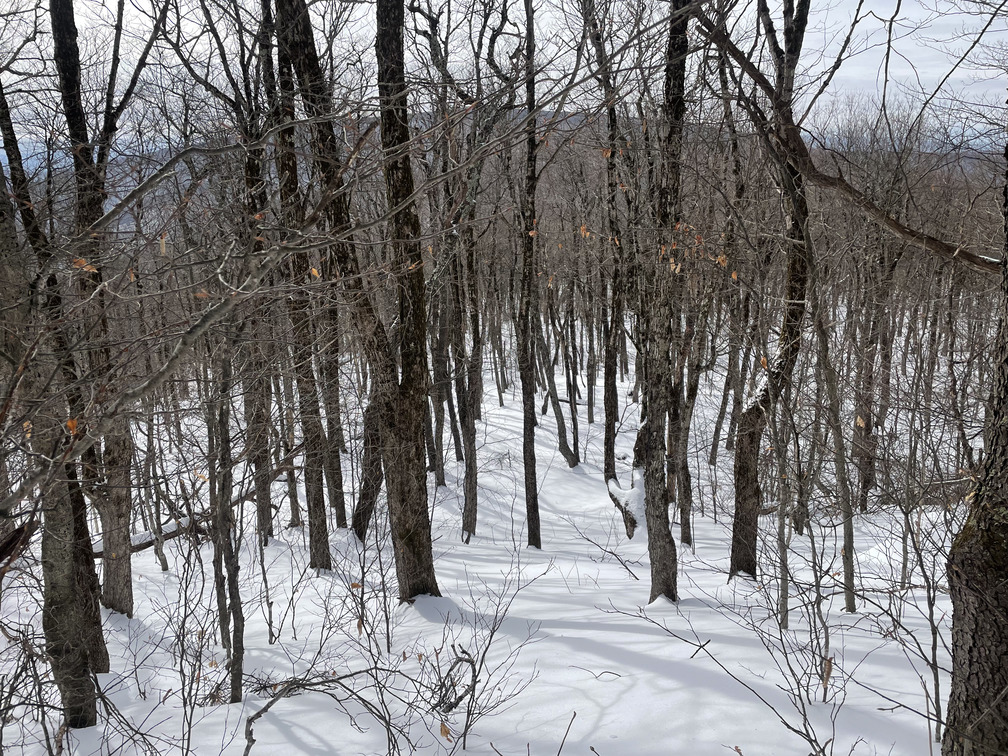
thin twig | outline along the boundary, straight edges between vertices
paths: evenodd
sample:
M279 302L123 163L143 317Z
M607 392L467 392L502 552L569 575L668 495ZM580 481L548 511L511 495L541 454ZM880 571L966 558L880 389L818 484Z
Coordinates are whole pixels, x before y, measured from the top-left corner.
M574 720L576 717L576 711L573 711L571 719L566 730L558 751L556 756L560 756L571 728Z

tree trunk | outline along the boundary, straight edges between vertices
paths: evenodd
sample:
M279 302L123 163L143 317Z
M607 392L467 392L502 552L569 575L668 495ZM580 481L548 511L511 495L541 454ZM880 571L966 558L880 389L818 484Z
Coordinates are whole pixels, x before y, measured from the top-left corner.
M312 142L315 163L325 192L331 197L326 207L331 232L339 240L326 249L346 289L349 311L370 364L373 396L378 415L400 599L404 601L423 593L439 595L434 572L427 498L424 429L427 391L426 305L423 260L419 243L420 226L413 197L414 185L410 162L403 43L404 9L401 0L381 0L378 4L376 45L383 166L390 219L389 230L390 261L397 289L398 311L398 341L393 343L367 292L352 245L349 195L343 181L341 148L331 118L332 99L316 48L305 0L282 0L276 4L280 51L288 58L297 77L305 111L312 119Z
M215 573L222 568L222 573L214 576L222 583L218 595L222 643L228 650L228 662L230 703L240 703L242 696L242 680L244 653L244 616L239 587L238 551L236 547L234 514L231 502L233 491L233 456L230 427L231 415L232 368L230 350L226 346L222 351L218 381L219 390L214 414L211 418L215 454L211 462L214 468L211 479L214 484L213 528Z
M336 305L325 301L320 316L323 323L317 352L322 381L321 394L326 416L324 453L324 466L329 506L334 511L338 529L348 526L341 453L345 446L340 415L339 349ZM327 278L336 275L336 271L322 271Z
M758 465L763 435L767 422L767 414L790 381L801 345L801 326L806 306L806 291L811 251L808 247L807 231L808 211L801 175L789 165L781 171L785 189L785 204L788 213L787 246L788 262L785 286L785 311L779 339L778 353L765 368L766 376L762 388L742 414L737 431L734 468L735 490L735 511L729 572L733 576L742 572L756 577L757 526L758 514L761 507L761 492L758 479Z
M806 293L812 250L808 227L809 214L802 175L786 156L778 155L782 198L786 215L785 246L787 265L785 285L785 306L776 357L763 357L764 380L760 389L739 419L734 460L735 505L729 575L745 573L756 577L757 559L758 516L761 506L761 493L758 478L758 466L764 430L772 407L789 383L801 346L801 327L806 307ZM805 3L784 6L783 45L778 41L767 3L761 0L758 9L761 22L772 42L777 94L780 102L774 115L775 123L762 124L763 128L774 131L778 139L783 141L794 128L791 110L795 73L802 48L809 6Z
M244 378L243 392L246 427L246 446L253 473L255 496L257 537L264 547L274 534L271 489L272 481L269 446L270 413L266 410L271 404L271 382L267 371L267 361L262 351L265 346L265 334L258 336L257 331L261 330L261 320L257 318L251 326L255 335L246 344L248 373Z
M557 428L557 434L558 450L570 468L575 468L579 463L578 457L571 447L568 441L566 424L556 385L554 364L549 360L549 352L541 324L537 322L533 326L538 347L537 352L542 370L544 374L547 391L547 399L552 408ZM539 321L539 317L534 320Z
M829 336L821 309L822 304L816 292L813 304L813 322L816 333L820 368L819 379L825 386L827 397L827 423L832 440L832 453L839 504L843 521L843 541L842 556L845 611L853 613L856 609L854 582L854 549L853 508L841 419L841 408L838 376L829 356ZM797 528L800 536L803 529Z
M942 749L943 756L992 756L1008 752L1008 621L1008 581L1004 580L1008 572L1008 146L1006 142L1004 154L1006 183L1003 189L1003 204L1005 242L1001 264L1000 317L995 355L997 370L988 417L985 442L986 451L978 482L970 501L970 512L965 525L953 543L948 562L949 590L953 606L952 647L952 677Z
M642 308L650 310L646 316L651 322L642 323L642 331L647 334L644 356L648 380L645 386L647 401L647 418L639 430L634 449L634 467L643 470L645 520L647 525L648 550L651 566L651 588L649 602L663 595L671 601L677 601L677 551L671 531L666 483L666 421L671 401L671 367L669 357L671 329L666 293L660 290L655 292L642 283L640 287Z
M0 310L5 316L0 322L0 350L8 356L9 362L0 367L0 385L13 388L18 378L18 367L25 355L27 330L30 316L29 299L21 294L30 286L27 255L21 253L15 219L15 210L8 198L13 195L8 187L3 165L0 163ZM13 450L6 443L0 449L0 490L5 496L11 489L9 462ZM9 508L0 507L0 544L15 529L13 511Z
M105 194L104 177L109 141L115 130L115 118L107 109L100 133L95 139L90 136L81 94L81 68L73 0L53 0L50 4L54 59L59 78L60 95L72 152L76 193L75 226L79 237L73 241L72 258L99 263L101 256L101 237L87 230L102 216ZM126 523L127 540L131 498L130 491L129 464L132 454L132 438L115 438L116 433L129 435L129 423L119 423L106 434L105 443L112 451L116 465L114 491L99 464L88 464L87 459L96 459L97 449L85 456L84 485L102 497L103 521L111 523L114 531L104 535L113 542L122 540L122 523ZM109 369L109 350L108 299L103 281L102 266L89 264L77 279L80 299L87 304L83 314L93 329L84 362L98 381L106 379ZM102 596L111 608L129 614L132 610L132 580L129 555L111 561L104 567ZM84 414L85 400L72 390L71 411L76 418ZM96 161L93 146L98 142L98 157Z
M94 726L96 718L95 689L90 675L109 671L109 655L103 639L99 602L99 587L88 529L86 503L77 478L76 463L55 465L41 493L44 510L42 548L43 593L43 630L66 719L70 727ZM50 342L40 355L52 354L51 361L42 356L36 357L34 369L29 372L24 395L47 397L45 386L56 376L62 377L73 403L79 404L76 394L77 365L63 328L63 303L57 276L50 272L41 288L38 327L51 329ZM40 270L46 268L54 250L37 218L6 98L0 81L0 128L11 176L11 187L26 234ZM43 398L36 416L31 441L34 452L59 459L59 450L68 440L62 436L68 409L63 399L57 399L53 407L47 407ZM72 9L62 4L57 10L61 17L63 34L75 38Z
M120 417L105 438L105 448L102 456L106 479L106 486L96 501L101 521L104 556L101 603L109 609L133 617L133 601L131 555L131 540L132 490L131 471L134 446L127 419Z
M303 478L308 518L310 568L330 570L332 566L323 484L323 469L325 461L325 439L316 382L312 362L312 347L313 334L310 322L309 306L304 288L308 273L307 262L301 253L296 253L291 257L294 264L291 279L296 282L295 292L288 300L290 318L293 326L292 338L294 369L297 384L298 406L303 438L304 472Z
M77 513L71 502L69 491L65 483L57 482L47 490L42 541L43 593L43 609L42 622L46 640L46 651L60 695L62 708L67 725L72 728L93 727L97 721L96 692L92 676L94 671L84 630L93 620L89 615L86 597L81 596L77 564L74 553L78 519L83 519L83 512ZM36 422L36 434L41 431Z
M473 382L477 371L474 362L481 359L481 343L478 318L478 302L473 299L466 300L463 296L463 267L462 252L467 258L474 254L474 244L471 227L467 224L461 235L461 240L456 247L452 266L451 289L455 324L452 344L456 367L455 385L465 463L463 488L464 498L462 521L463 538L467 543L476 530L478 500L477 477L478 473L475 424L478 399ZM467 352L465 344L465 316L468 308L473 336L473 352ZM470 279L469 284L474 287L476 282ZM458 249L463 243L466 249Z
M383 478L381 455L381 443L378 412L378 406L372 397L364 411L362 424L363 430L360 493L352 518L353 530L362 544L366 542L366 535L376 507L382 484Z
M538 304L535 263L537 160L537 147L536 120L534 11L532 0L524 0L526 34L525 38L526 138L525 183L522 199L522 213L523 231L521 241L521 256L522 260L518 322L518 359L523 411L523 457L528 546L541 549L541 534L538 499L538 484L536 472L535 433L536 348L534 331L536 321L533 310Z
M435 484L439 486L446 486L444 463L445 409L450 389L448 358L448 308L445 292L439 292L434 298L434 322L431 337L431 348L433 383L431 390L431 396L433 419L434 464Z
M294 397L293 382L287 370L281 368L280 373L275 379L277 386L275 393L278 401L278 427L280 438L280 450L284 457L290 456L296 446L294 431ZM292 465L286 473L287 495L291 513L291 519L287 526L297 528L302 527L303 521L299 497L296 473ZM285 358L289 353L286 345L282 345L282 354Z
M621 239L618 210L619 180L616 161L621 151L617 112L617 99L610 61L594 0L581 0L581 12L595 55L599 79L606 102L607 151L606 156L606 214L608 235L612 240L613 261L608 286L608 301L603 305L608 311L608 317L603 319L603 403L604 419L603 442L603 476L605 481L616 480L615 448L616 428L619 412L617 385L618 358L623 337L626 295L625 290L625 254ZM636 525L630 512L617 503L623 516L627 535L631 536Z
M666 463L668 451L666 422L672 405L673 374L671 365L673 298L681 294L681 282L662 259L641 251L648 258L638 260L638 356L643 362L643 421L634 448L634 467L643 469L645 517L648 529L648 550L651 563L651 601L662 595L677 602L677 552L670 528ZM655 215L664 243L670 248L681 210L681 163L686 106L685 91L688 17L686 0L674 0L664 64L665 68L663 116L665 133L661 148L661 176L657 190Z
M421 594L440 595L434 572L424 453L424 425L429 379L427 362L425 277L420 242L420 224L413 197L414 184L409 152L410 143L403 45L404 0L378 0L376 48L383 162L387 202L391 212L390 230L393 266L398 267L399 343L401 381L391 359L382 364L385 374L378 380L384 382L382 445L400 600L406 600Z

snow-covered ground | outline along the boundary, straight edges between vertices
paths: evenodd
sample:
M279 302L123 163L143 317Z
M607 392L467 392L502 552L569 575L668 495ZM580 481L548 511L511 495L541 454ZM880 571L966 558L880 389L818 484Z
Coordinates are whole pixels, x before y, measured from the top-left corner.
M594 754L608 756L808 754L816 741L825 753L914 755L936 752L926 716L933 711L934 677L925 659L932 651L926 588L918 575L900 592L902 515L882 512L857 517L858 584L869 592L856 614L843 613L838 516L824 508L814 513L812 530L823 566L817 611L809 536L792 538L790 628L782 631L777 615L775 514L762 519L764 576L727 581L731 496L731 452L720 452L717 470L708 468L703 440L717 401L703 400L696 417L694 550L679 546L679 601L648 604L649 572L645 533L628 540L601 476L601 423L581 422L582 465L570 470L555 449L552 413L543 418L537 439L543 549L525 548L520 405L514 395L499 409L489 381L483 422L479 424L480 500L478 531L467 545L460 538L462 468L449 450L448 486L431 490L437 576L443 596L396 606L389 547L362 549L353 536L333 528L334 571L318 575L307 568L307 531L282 528L289 518L284 504L276 536L260 555L252 537L254 511L246 505L241 560L245 620L245 697L241 704L226 705L225 653L219 642L209 545L197 549L182 537L165 543L170 570L163 573L151 549L134 556L136 616L104 615L113 672L99 677L106 703L98 729L73 732L71 753L238 753L249 752L287 756L389 752L387 723L394 724L399 752L432 754L461 749L468 711L475 714L464 747L474 754ZM38 584L26 573L13 573L4 581L3 615L38 627ZM3 753L45 753L45 735L36 711L25 710L4 726ZM949 600L940 590L934 608L941 697L947 693ZM619 437L621 483L629 487L633 422L626 422ZM302 681L292 696L277 696L292 677ZM475 696L467 696L473 666L478 670ZM247 729L248 719L273 700L272 706Z

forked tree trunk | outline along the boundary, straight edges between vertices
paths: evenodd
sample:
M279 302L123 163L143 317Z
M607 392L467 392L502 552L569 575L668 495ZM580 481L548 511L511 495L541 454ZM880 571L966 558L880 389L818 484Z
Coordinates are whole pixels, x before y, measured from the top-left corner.
M73 158L75 186L75 226L79 236L73 242L72 258L100 262L102 250L100 234L86 231L102 216L105 196L105 169L111 137L116 128L116 115L107 105L101 129L93 137L90 133L81 95L81 67L73 0L53 0L50 5L54 58L59 80L60 96ZM111 483L100 465L84 464L84 485L101 497L102 521L112 524L114 531L105 535L114 542L122 540L122 523L126 523L127 539L131 509L129 462L123 463L123 455L132 456L132 438L114 438L115 433L129 434L129 423L119 423L105 434L105 444L112 449L116 469L114 473L114 491L106 487ZM81 300L87 305L82 313L91 326L90 345L81 360L97 376L108 376L111 337L107 309L113 300L106 293L101 265L89 265L82 269L78 278L78 289ZM113 559L103 568L103 598L111 609L132 613L132 575L129 555ZM71 411L76 418L84 414L85 398L72 389ZM98 143L97 158L93 147Z
M790 381L801 345L801 326L806 306L806 292L811 251L807 243L808 209L801 175L788 164L781 170L785 189L784 203L789 216L786 237L788 260L785 288L785 311L778 344L778 354L765 366L762 386L740 417L736 435L734 468L735 504L729 571L730 577L740 573L757 576L757 560L758 518L762 499L758 470L763 435L771 409Z
M313 156L324 191L328 193L327 220L337 241L326 250L343 280L350 313L369 361L375 410L378 414L392 535L400 599L404 601L420 594L440 595L435 579L427 501L424 427L427 392L426 313L424 269L419 240L420 229L413 196L414 186L410 162L403 43L404 8L401 0L380 0L377 5L376 47L382 148L387 204L391 217L388 226L391 264L397 289L399 330L394 344L367 293L352 245L349 195L343 181L341 148L330 115L332 101L313 35L305 0L283 0L276 5L280 48L297 77L304 109L311 118Z
M570 468L575 468L579 463L578 456L569 444L567 433L567 429L562 407L556 385L555 374L555 364L549 359L549 350L546 343L541 322L537 322L533 325L538 346L537 352L540 362L540 366L545 377L547 393L547 399L553 411L557 429L557 444L559 452ZM541 318L535 318L536 322Z
M806 307L806 292L812 251L808 227L809 215L802 174L783 156L778 155L782 198L786 214L785 247L787 262L785 285L785 306L776 355L762 357L763 373L760 389L739 418L734 461L735 507L729 569L730 577L742 573L753 576L757 574L758 518L761 502L758 468L764 430L775 402L788 386L801 346L801 327ZM776 78L778 104L774 124L764 123L763 128L774 130L782 142L794 128L791 110L795 73L802 48L809 7L808 1L784 5L783 43L778 39L766 0L760 0L758 8L760 21L771 41Z
M639 259L638 294L639 354L645 379L643 386L644 422L639 430L634 450L634 467L643 469L645 517L648 529L648 549L651 565L651 602L661 596L677 602L677 551L670 527L666 459L668 451L666 423L672 403L673 376L671 359L673 306L672 298L678 295L681 284L664 261L647 252L647 259ZM685 99L686 58L688 51L688 1L674 0L664 64L665 68L663 117L666 132L661 147L661 176L657 186L656 220L663 234L662 241L669 245L681 212L681 163L686 106Z
M54 467L50 478L40 491L43 513L42 563L43 583L43 627L47 649L68 727L89 727L97 723L96 692L91 674L109 671L109 657L102 633L98 584L87 521L86 503L77 478L76 462ZM60 375L73 392L77 368L61 325L64 309L57 276L50 272L41 290L38 324L43 328L54 325L45 353L53 355L51 361L37 357L24 387L25 395L40 395L53 376ZM0 81L0 128L11 176L11 187L26 235L40 269L45 268L54 251L35 214L27 178L2 83ZM51 407L41 404L41 414L35 418L31 441L33 450L46 456L62 446L66 405L61 398ZM75 37L72 9L64 4L58 7L65 33Z

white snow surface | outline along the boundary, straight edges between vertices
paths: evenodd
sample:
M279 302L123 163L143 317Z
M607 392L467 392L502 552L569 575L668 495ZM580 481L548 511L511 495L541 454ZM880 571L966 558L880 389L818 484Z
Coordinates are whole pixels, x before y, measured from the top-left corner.
M507 608L487 657L495 673L480 675L505 704L475 723L464 744L471 754L624 756L805 754L814 750L797 732L811 727L826 753L917 755L939 750L929 740L931 673L911 637L930 649L923 588L909 588L901 628L881 610L897 597L900 552L898 515L876 514L857 518L858 563L874 604L860 601L857 614L843 614L837 515L825 509L812 515L827 571L824 610L834 668L824 691L819 674L824 628L810 629L808 538L793 538L791 629L782 631L777 621L772 519L763 521L765 576L727 581L731 499L731 452L721 451L716 469L705 461L721 382L715 377L696 412L692 460L695 494L694 549L679 546L679 602L648 602L650 576L645 532L628 541L602 477L601 421L589 426L582 408L582 465L570 470L556 451L552 414L542 418L537 443L543 550L525 547L520 398L512 393L500 409L490 383L479 428L480 496L478 530L468 545L461 542L462 467L448 448L448 487L430 488L436 571L443 598L420 597L414 604L391 605L392 652L386 653L385 620L359 627L353 620L355 595L381 593L377 572L361 572L361 547L353 536L332 526L333 572L317 574L307 568L307 531L283 528L290 515L285 501L278 519L277 536L264 549L277 641L270 644L251 505L245 507L241 562L245 620L245 694L241 703L227 705L207 698L187 708L181 691L197 676L201 695L219 681L227 691L224 654L216 633L210 547L202 546L200 567L185 537L164 544L171 568L163 573L151 549L133 555L136 610L132 620L103 610L113 672L99 677L103 693L119 713L102 713L100 726L71 734L70 754L146 753L243 754L246 722L290 676L312 673L323 676L358 668L369 640L383 663L415 676L433 656L445 672L452 640L476 654L502 604ZM277 701L254 725L253 755L385 754L389 749L384 728L362 705L339 693L303 692ZM450 713L399 711L394 700L387 703L408 726L410 740L399 740L401 753L460 752L465 704ZM13 572L5 581L1 606L5 619L40 631L38 584ZM33 712L5 728L3 753L45 754L42 731ZM626 422L619 435L621 497L638 509L639 488L630 488L629 459L635 428ZM946 594L940 594L935 612L946 641L951 613ZM947 693L949 658L939 642L942 695ZM179 648L189 647L188 679L180 676ZM123 721L147 734L148 744L127 734ZM348 492L355 477L345 456ZM389 573L393 555L386 546L383 563ZM274 489L278 502L286 495L280 480Z

